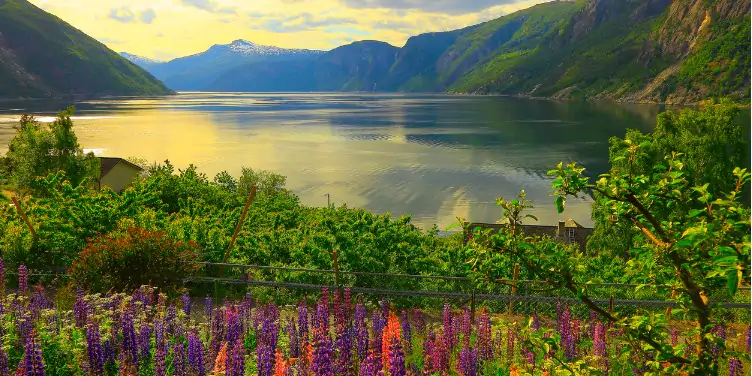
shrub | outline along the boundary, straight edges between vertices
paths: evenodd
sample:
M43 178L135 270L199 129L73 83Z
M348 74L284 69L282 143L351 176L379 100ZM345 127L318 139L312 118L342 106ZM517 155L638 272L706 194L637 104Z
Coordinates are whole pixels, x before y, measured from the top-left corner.
M93 292L104 292L111 289L122 291L136 288L146 284L168 290L175 289L181 285L184 278L191 276L197 271L198 267L195 263L200 254L198 246L193 242L176 241L162 231L152 231L130 226L126 231L116 231L95 238L82 252L71 268L71 275L74 281Z

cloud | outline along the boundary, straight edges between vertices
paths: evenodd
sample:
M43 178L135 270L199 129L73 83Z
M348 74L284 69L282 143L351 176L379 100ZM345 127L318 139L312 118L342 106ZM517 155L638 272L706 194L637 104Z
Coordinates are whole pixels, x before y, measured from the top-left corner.
M183 5L193 7L213 13L233 14L237 13L234 7L222 7L214 0L179 0Z
M494 6L509 5L522 1L520 0L342 0L343 3L349 7L362 9L373 8L404 9L416 10L428 12L458 15L478 12Z
M123 6L119 8L112 8L110 11L109 18L125 23L134 22L136 18L136 16L130 8L126 6Z
M359 23L356 19L348 17L316 17L309 13L300 13L300 14L284 18L268 20L264 22L260 25L262 29L278 33L300 31L314 29L322 27L349 24L355 24Z
M127 6L122 6L119 8L111 8L108 17L117 21L124 23L128 23L139 22L147 24L151 24L156 17L156 13L153 8L148 8L144 10L139 12L135 12Z
M156 12L152 9L150 8L145 10L140 14L139 18L141 22L147 24L151 24L154 19L155 17L156 19Z

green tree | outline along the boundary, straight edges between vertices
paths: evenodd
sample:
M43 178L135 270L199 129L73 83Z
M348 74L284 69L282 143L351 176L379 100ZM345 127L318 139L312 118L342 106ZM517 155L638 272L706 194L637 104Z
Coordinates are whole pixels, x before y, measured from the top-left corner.
M285 191L286 177L269 171L256 171L250 168L243 167L241 176L237 183L237 191L240 196L247 197L250 193L251 188L253 185L257 185L257 192L261 194L271 195L277 193Z
M685 166L679 153L672 153L650 170L639 172L631 168L624 170L613 168L593 184L583 174L585 170L574 163L564 166L560 164L548 174L557 176L553 184L558 211L563 212L567 196L580 196L591 190L603 196L603 211L614 223L629 226L644 235L631 251L632 257L621 272L642 276L666 297L671 290L677 292L675 300L680 306L674 313L698 324L692 333L697 346L672 345L667 337L667 317L663 314L623 314L607 311L590 299L588 286L594 276L589 273L589 257L575 246L558 244L552 239L528 237L511 225L491 237L475 237L472 242L483 241L484 247L470 261L475 272L484 275L484 271L496 269L494 260L499 257L515 258L539 279L574 294L590 308L624 332L627 337L623 344L628 351L643 355L644 363L653 373L676 374L682 370L694 374L718 374L718 364L714 362L713 347L721 349L720 357L737 357L749 359L749 354L724 351L724 341L713 334L712 328L723 322L712 299L727 291L733 297L742 281L749 281L750 245L750 212L738 199L750 176L746 169L735 168L727 178L732 188L716 195L709 193L709 185L691 186L688 179L694 172L685 173ZM518 223L525 203L523 199L510 202L502 201L505 216L513 223ZM628 161L639 160L652 146L649 142L633 144L628 140L629 148ZM690 208L679 215L677 207ZM545 340L548 346L556 344Z
M11 182L19 193L35 193L37 189L37 179L57 171L63 171L67 180L74 186L98 179L99 173L99 160L91 153L85 154L81 148L74 132L71 117L74 111L74 107L68 107L65 111L61 112L55 121L46 126L42 125L29 115L23 115L18 125L14 126L17 135L11 140L6 158Z
M656 128L652 133L644 134L636 130L628 130L624 138L614 137L610 139L609 158L614 171L630 171L634 174L645 174L652 183L653 177L650 172L655 165L662 162L664 157L674 152L682 153L683 169L688 186L701 186L708 183L708 192L715 197L734 188L735 181L729 178L736 167L749 165L749 142L748 123L739 120L740 109L728 100L707 102L701 109L685 109L681 111L667 111L658 115ZM594 234L589 238L587 247L591 254L601 254L605 252L614 255L626 256L629 250L642 240L643 234L628 223L612 221L607 204L609 199L595 190L592 216L594 223ZM689 201L679 203L669 210L680 217L690 209L698 207L699 203ZM631 150L632 146L644 144L636 156ZM745 198L749 191L746 184L741 193Z

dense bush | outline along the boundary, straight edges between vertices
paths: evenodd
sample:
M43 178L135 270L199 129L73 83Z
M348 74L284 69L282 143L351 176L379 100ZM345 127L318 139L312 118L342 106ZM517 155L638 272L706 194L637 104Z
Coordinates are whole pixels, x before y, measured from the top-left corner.
M130 289L148 284L170 290L182 285L183 279L192 275L199 269L195 261L200 257L198 246L193 242L176 241L162 232L131 227L124 231L117 231L95 238L81 253L70 270L72 279L79 285L84 286L94 292Z

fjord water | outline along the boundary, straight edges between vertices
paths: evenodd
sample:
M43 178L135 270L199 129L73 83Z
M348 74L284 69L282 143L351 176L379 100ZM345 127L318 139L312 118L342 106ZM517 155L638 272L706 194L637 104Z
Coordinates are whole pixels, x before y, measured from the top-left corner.
M153 98L121 98L76 102L75 129L82 147L102 156L137 157L160 162L168 159L181 170L192 163L211 178L223 169L238 177L242 166L273 171L287 176L289 186L307 206L326 206L328 193L332 202L398 216L411 214L413 222L424 229L436 224L443 230L459 217L478 222L496 222L502 210L494 204L498 195L510 200L523 188L536 207L529 212L537 216L540 224L554 224L569 217L589 227L591 198L570 198L564 214L557 214L551 195L551 178L545 174L560 161L583 164L593 177L608 170L608 139L613 136L623 137L627 129L652 130L660 106L585 102L565 102L485 96L374 94L278 94L182 93L176 96ZM50 101L0 102L0 152L4 153L13 134L12 124L24 113L32 113L45 122L70 103Z

